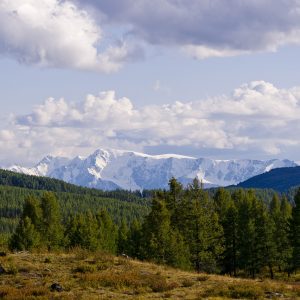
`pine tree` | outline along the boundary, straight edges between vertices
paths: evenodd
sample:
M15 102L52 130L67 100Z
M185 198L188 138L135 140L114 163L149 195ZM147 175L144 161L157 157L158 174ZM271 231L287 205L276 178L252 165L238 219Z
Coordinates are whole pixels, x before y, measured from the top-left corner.
M77 246L94 251L100 248L98 237L98 226L96 218L89 212L85 214L79 214L74 217L71 217L66 227L66 234L69 247L75 247Z
M152 201L152 209L145 222L143 226L144 237L143 240L143 256L148 259L153 259L158 263L167 264L167 252L169 249L169 243L170 223L170 219L171 215L166 206L165 202L154 197Z
M237 259L239 269L243 269L248 273L254 278L256 273L256 260L255 253L256 249L255 240L255 217L254 204L256 199L252 191L246 193L241 190L238 190L232 195L238 210L238 230L237 234L238 238L238 246L237 244L238 252L238 261Z
M100 212L96 214L96 217L98 225L98 237L100 245L100 249L109 253L115 254L117 251L117 240L118 234L117 227L112 220L110 216L107 212L106 210L101 210Z
M275 226L273 235L273 239L275 244L276 250L274 257L275 263L280 271L289 269L289 262L291 258L292 251L289 239L289 224L291 216L291 206L285 196L280 200L277 194L275 194L271 202L270 207L270 214L273 221L274 226Z
M123 218L120 226L118 230L118 235L117 246L118 250L117 253L120 254L127 254L128 250L128 244L129 234L129 230L126 222Z
M189 247L185 242L185 241L183 237L178 230L171 230L169 234L169 247L167 250L167 258L166 260L167 264L177 268L188 270L191 268Z
M33 196L29 196L29 197L25 199L25 202L23 208L22 218L25 219L25 217L26 217L30 218L31 222L35 227L38 230L40 230L42 213L40 206L40 202L37 198Z
M292 216L290 225L291 233L292 256L292 266L294 271L297 272L297 271L300 267L300 190L299 188L294 198L295 204L295 205L292 209Z
M154 197L152 204L152 209L145 221L142 229L143 233L142 242L142 258L153 260L158 263L167 264L176 267L187 269L190 267L189 256L190 258L188 247L179 231L171 227L171 212L167 209L165 200Z
M54 194L49 192L45 192L41 199L42 218L41 225L42 239L44 244L49 250L57 248L64 245L64 238L63 227L61 223L62 219L61 217L59 205L57 200Z
M254 253L256 258L255 261L255 268L258 273L263 267L267 266L269 269L271 279L275 278L274 277L273 267L276 260L276 244L274 239L275 229L275 225L273 220L268 213L267 209L263 202L260 201L256 203L255 218L255 251Z
M194 267L198 272L203 271L212 272L216 271L218 261L223 250L222 243L223 245L223 231L219 221L217 213L214 210L214 205L205 191L203 191L202 186L194 181L188 190L186 196L190 199L186 202L190 208L190 212L187 220L186 227L182 228L177 228L182 231L182 233L189 247L191 255L191 261Z
M229 192L225 189L223 188L219 188L215 194L213 200L214 198L215 209L218 214L221 225L222 224L225 218L229 205L231 205L231 196Z
M39 245L40 237L39 233L36 230L29 217L25 217L24 219L21 219L17 227L15 232L11 238L10 242L10 246L9 244L11 250L31 250L37 246Z
M142 227L141 223L136 219L135 218L130 226L127 245L128 249L128 253L127 254L131 257L142 259L145 258L142 254L142 235L143 237Z
M238 212L234 202L231 200L226 210L224 218L222 223L223 227L224 235L224 251L222 256L223 266L223 272L232 275L237 276L237 265L238 247L237 249L238 241Z

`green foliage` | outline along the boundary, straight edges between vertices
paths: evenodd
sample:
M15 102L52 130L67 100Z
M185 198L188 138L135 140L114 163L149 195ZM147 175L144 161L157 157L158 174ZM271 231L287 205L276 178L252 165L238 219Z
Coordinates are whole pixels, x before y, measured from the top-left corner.
M40 203L42 214L40 223L41 225L41 234L43 243L49 250L52 249L58 248L64 245L64 236L62 223L62 219L58 202L54 194L49 192L45 192L41 199L41 205Z
M296 271L300 268L300 189L296 194L293 208L285 196L273 194L266 190L262 191L235 189L219 189L204 191L202 186L196 178L186 189L173 178L169 181L170 191L156 191L153 195L151 207L145 201L144 205L100 197L94 190L77 190L78 194L66 192L47 192L22 188L0 186L0 232L3 237L2 244L7 240L7 233L14 232L8 242L11 250L31 250L37 248L46 248L50 250L60 248L79 248L116 254L125 254L131 257L150 260L182 269L193 269L199 272L223 273L233 275L255 276L269 272L270 277L274 278L274 273ZM34 179L14 176L7 176L14 184L35 183Z
M300 190L299 188L295 196L295 205L292 210L291 227L291 242L293 251L292 254L292 264L293 270L297 271L298 270L300 269Z
M120 226L118 230L117 245L117 253L120 254L126 254L128 249L129 231L129 229L125 220L126 219L123 219Z
M37 231L32 223L30 218L28 217L24 217L26 218L20 220L19 224L15 232L10 241L10 249L15 250L30 250L38 246L40 241L40 235Z

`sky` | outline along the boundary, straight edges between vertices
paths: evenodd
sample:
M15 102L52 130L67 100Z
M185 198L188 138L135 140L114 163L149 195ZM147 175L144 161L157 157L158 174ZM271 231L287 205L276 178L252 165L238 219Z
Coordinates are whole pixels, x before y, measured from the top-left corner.
M151 154L173 153L198 157L208 157L218 159L261 159L284 158L300 161L300 37L300 0L188 0L99 0L0 0L0 165L22 164L28 166L36 163L46 155L66 156L87 155L99 148L113 148L145 152Z

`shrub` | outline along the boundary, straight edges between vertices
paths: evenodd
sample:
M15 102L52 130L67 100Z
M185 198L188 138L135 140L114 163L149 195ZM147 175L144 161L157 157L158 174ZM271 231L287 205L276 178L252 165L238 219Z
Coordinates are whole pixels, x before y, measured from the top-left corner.
M188 278L184 279L182 282L182 286L185 287L190 287L194 285L196 283L194 281Z

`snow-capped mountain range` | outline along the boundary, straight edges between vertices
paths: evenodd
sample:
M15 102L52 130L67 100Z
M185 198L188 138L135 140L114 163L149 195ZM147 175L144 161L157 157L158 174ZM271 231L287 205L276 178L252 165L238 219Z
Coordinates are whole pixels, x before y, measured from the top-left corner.
M6 169L13 171L30 175L45 176L60 179L77 185L107 190L121 189L132 190L136 190L162 188L167 188L169 179L173 176L185 185L189 183L196 177L203 182L205 187L216 186L225 186L236 184L254 176L267 172L275 168L298 166L295 162L288 160L280 160L276 159L264 161L256 160L216 160L205 158L198 158L171 154L161 155L150 155L129 151L100 149L87 157L82 157L78 156L72 159L60 157L47 156L35 166L31 168L27 168L16 165Z

